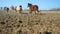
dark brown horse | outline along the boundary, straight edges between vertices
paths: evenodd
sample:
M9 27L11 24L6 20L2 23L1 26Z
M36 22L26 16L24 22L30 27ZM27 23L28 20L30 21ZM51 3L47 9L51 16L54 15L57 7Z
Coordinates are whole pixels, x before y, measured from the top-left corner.
M5 9L8 13L9 12L9 8L8 7L4 7L4 11Z
M29 3L28 2L29 12L30 13L32 13L34 11L36 14L36 11L39 12L38 10L38 6L37 5L33 5Z
M7 7L6 11L7 9L7 12L9 12L9 8Z

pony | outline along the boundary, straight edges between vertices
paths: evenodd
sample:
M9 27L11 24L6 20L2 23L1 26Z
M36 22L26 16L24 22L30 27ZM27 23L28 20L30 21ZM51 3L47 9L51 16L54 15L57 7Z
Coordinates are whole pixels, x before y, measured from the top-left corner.
M19 6L15 6L15 11L19 13L22 13L22 6L21 5Z
M4 11L5 9L8 13L9 12L9 8L8 7L4 7Z
M11 10L15 10L14 6L13 5L9 8L11 8Z
M36 11L39 12L38 7L37 5L33 5L29 3L28 2L29 12L30 13L32 13L34 11L36 14Z
M7 12L9 12L9 8L7 7L6 11L7 9Z

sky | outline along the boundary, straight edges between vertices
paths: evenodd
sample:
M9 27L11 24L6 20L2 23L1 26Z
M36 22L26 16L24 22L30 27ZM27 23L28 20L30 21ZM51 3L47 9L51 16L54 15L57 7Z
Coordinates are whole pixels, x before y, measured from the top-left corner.
M0 0L0 7L4 7L5 6L9 7L13 5L13 6L17 6L22 5L23 10L24 9L28 9L27 4L30 3L34 5L38 5L40 11L41 10L48 10L54 8L60 8L60 0Z

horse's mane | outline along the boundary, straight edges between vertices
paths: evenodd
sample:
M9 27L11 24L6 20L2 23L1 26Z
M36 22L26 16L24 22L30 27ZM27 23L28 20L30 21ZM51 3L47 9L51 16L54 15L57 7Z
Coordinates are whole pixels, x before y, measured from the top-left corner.
M30 3L28 3L28 5L33 5Z
M21 5L18 7L23 7Z
M33 5L30 3L28 3L28 7L31 6Z

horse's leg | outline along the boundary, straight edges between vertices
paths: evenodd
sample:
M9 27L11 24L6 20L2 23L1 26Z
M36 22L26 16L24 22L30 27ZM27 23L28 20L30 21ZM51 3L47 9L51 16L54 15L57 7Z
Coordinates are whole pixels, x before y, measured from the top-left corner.
M8 10L7 11L8 13Z
M39 11L37 10L35 10L35 15L37 13L38 15Z
M36 10L32 11L36 14Z
M38 12L39 12L38 8L37 11Z
M22 13L22 10L19 10L19 13Z
M18 13L20 13L20 10L18 10Z
M37 9L36 12L37 13L38 13Z
M18 12L17 8L16 10L15 10L17 14Z
M16 10L15 10L16 12L18 11Z
M30 10L29 13L32 13L32 10Z

